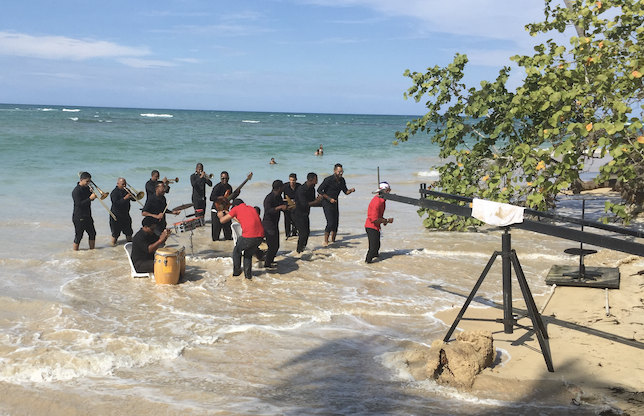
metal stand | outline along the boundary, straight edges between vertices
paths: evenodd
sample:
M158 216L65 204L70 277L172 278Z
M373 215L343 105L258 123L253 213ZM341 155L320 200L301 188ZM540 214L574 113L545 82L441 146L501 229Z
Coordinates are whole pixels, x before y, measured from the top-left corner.
M193 237L194 231L192 230L190 230L190 242L191 256L194 257L193 246Z
M594 277L602 276L602 273L595 271L587 271L584 264L584 256L597 253L597 250L587 249L583 249L583 242L580 242L580 249L572 248L564 250L565 254L578 255L579 257L579 269L574 272L563 273L563 276L571 277L575 280L584 282L588 280L598 280ZM582 201L582 221L581 230L583 233L584 227L583 223L585 216L585 198Z
M451 327L445 337L443 341L448 342L461 319L468 319L463 317L467 309L487 275L497 257L500 255L502 259L503 285L503 308L504 312L503 319L496 319L495 322L503 323L504 327L504 333L509 334L513 333L514 326L519 326L513 313L512 300L512 291L511 268L513 266L525 302L528 313L533 325L533 330L537 338L549 372L554 372L553 365L550 353L549 347L545 340L549 337L537 308L517 256L515 250L511 249L511 235L507 226L502 237L502 252L495 251L488 262L484 270Z
M192 228L190 231L190 244L191 254L194 258L193 243L193 237L194 231ZM196 215L196 211L192 214L186 214L185 210L184 212L184 221L188 218Z

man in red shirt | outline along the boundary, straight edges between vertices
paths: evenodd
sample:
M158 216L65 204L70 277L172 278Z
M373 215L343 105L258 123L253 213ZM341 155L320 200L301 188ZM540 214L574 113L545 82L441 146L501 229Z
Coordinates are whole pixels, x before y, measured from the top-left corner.
M240 223L242 230L242 236L238 238L232 254L233 260L233 276L240 276L242 271L241 257L244 256L243 266L243 270L246 279L252 279L252 257L265 236L264 229L259 216L257 212L253 206L246 205L240 198L233 201L233 208L229 211L221 211L217 212L217 216L222 224L231 221L232 218L236 218Z
M385 199L381 196L386 193L390 193L391 189L387 182L380 182L379 186L379 190L373 192L379 195L374 196L368 207L368 214L365 226L368 238L369 248L365 261L367 263L371 263L375 257L379 257L380 241L380 226L381 224L385 226L389 223L393 223L393 218L387 219L383 217L385 209Z

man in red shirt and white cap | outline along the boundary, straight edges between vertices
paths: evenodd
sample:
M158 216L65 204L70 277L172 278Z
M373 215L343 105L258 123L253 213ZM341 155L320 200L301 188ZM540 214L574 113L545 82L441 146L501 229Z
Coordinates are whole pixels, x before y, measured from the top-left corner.
M371 193L377 193L378 195L374 196L369 205L367 219L365 224L369 245L369 249L365 261L367 263L372 263L373 259L379 256L380 242L380 228L381 224L385 226L389 223L393 223L394 219L392 218L384 218L385 205L386 201L383 197L383 194L392 192L388 183L383 181L379 185L379 189Z
M237 276L241 275L242 269L241 257L244 256L243 266L243 270L246 279L252 279L252 258L259 245L261 244L265 235L263 226L259 215L253 206L246 205L240 198L233 201L233 208L229 211L222 211L216 212L221 224L231 221L232 218L236 218L240 223L242 230L242 236L238 238L232 254L233 260L233 276Z

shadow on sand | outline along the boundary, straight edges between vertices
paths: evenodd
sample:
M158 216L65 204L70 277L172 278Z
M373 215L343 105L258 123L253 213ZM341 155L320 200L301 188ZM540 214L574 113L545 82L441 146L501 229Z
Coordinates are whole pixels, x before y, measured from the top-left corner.
M511 384L489 385L488 391L458 392L452 388L437 386L432 380L415 382L395 368L389 369L378 359L385 353L403 350L401 343L382 336L357 336L331 340L302 353L276 369L291 375L261 394L262 399L292 415L306 414L335 415L400 415L407 414L430 415L558 415L595 415L609 406L600 398L582 398L581 407L571 403L575 395L574 390L569 391L561 380L550 380L546 369L544 374L535 374L536 381L518 382L512 379ZM510 401L506 390L511 388L515 392ZM516 384L521 384L521 389L516 389ZM617 414L608 412L603 415Z

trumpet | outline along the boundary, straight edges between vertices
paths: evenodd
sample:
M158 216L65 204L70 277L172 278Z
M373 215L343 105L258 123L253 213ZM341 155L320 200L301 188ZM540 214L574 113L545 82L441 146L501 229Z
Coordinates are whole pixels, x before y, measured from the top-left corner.
M179 178L177 177L174 179L168 179L167 182L170 183L175 183L179 182Z
M210 173L212 174L208 174L204 173L204 177L207 178L212 179L214 176L214 174ZM199 174L198 172L195 173Z
M117 221L116 217L103 200L107 198L109 196L109 192L105 192L103 191L90 179L89 183L88 185L91 192L100 196L99 200L114 220ZM83 172L83 171L78 172L79 178ZM98 195L97 193L96 191L98 191Z
M145 194L143 191L138 191L132 187L128 184L126 184L125 190L142 206L144 205L139 201L144 198Z

